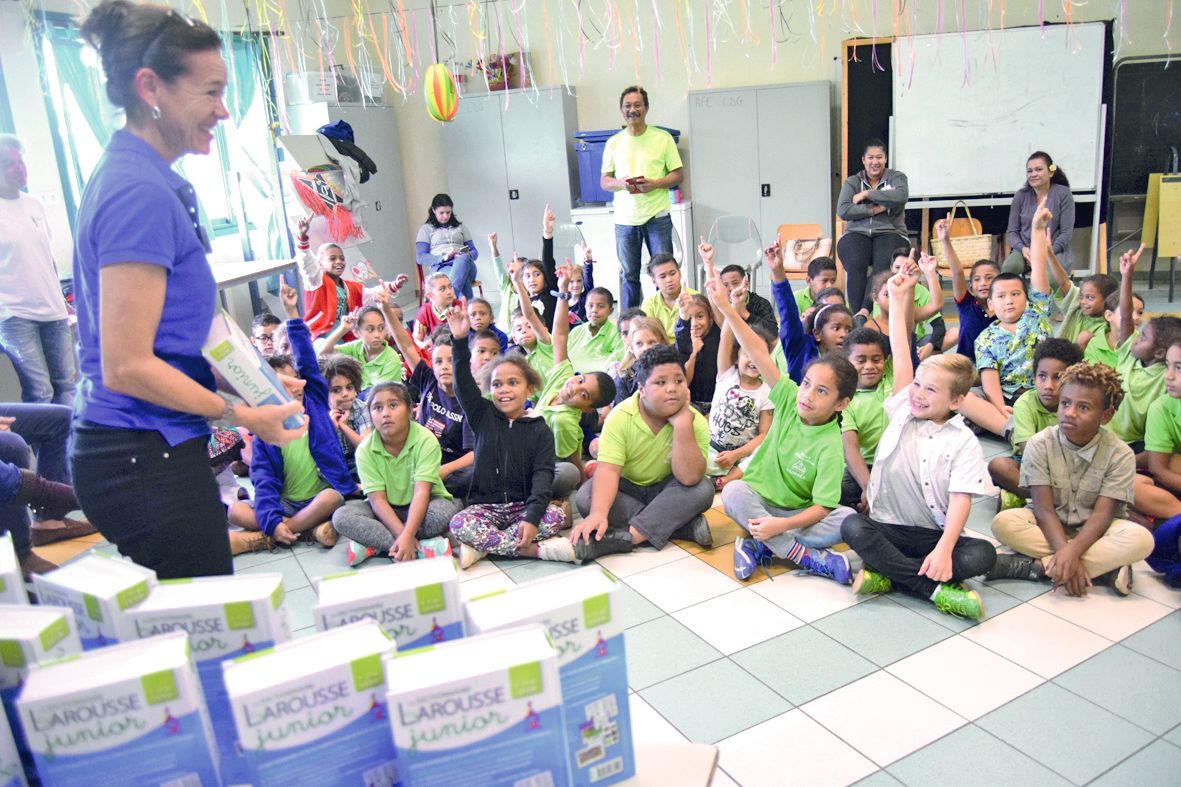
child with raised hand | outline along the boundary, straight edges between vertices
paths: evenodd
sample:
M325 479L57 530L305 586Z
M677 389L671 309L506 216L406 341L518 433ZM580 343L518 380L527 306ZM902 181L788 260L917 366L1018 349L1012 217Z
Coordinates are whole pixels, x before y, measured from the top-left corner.
M918 254L918 249L904 246L895 251L891 264L891 270L875 275L873 279L875 285L872 294L874 306L866 325L878 330L884 335L888 335L888 290L886 283L891 275L903 272L915 279L914 328L913 334L919 360L930 356L937 349L941 349L946 329L941 317L943 298L937 258L932 255ZM919 283L920 276L925 279L926 285Z
M774 406L770 399L770 387L765 381L750 354L738 343L728 322L723 322L717 353L717 367L720 371L717 378L713 400L709 412L710 440L706 474L716 478L716 487L719 491L728 483L741 477L753 454L765 439L771 428ZM770 352L776 342L776 333L757 321L749 324ZM741 298L731 298L731 303L741 318L734 301Z
M612 404L616 406L636 393L637 386L635 371L635 363L649 347L660 345L670 345L671 342L659 320L641 315L630 319L629 331L624 358L619 363L608 367L608 373L614 382L616 394Z
M570 324L576 326L584 323L588 320L587 311L587 297L589 292L595 288L593 270L594 262L591 248L582 244L577 245L582 251L582 263L571 266L569 312ZM570 266L570 262L567 258L567 265Z
M345 559L354 568L375 554L385 554L395 561L408 561L424 554L446 554L449 546L444 538L451 520L460 508L440 479L441 448L432 433L414 420L415 401L409 389L401 383L383 382L376 385L370 393L368 408L375 428L357 449L357 463L366 500L349 501L332 515L333 527L349 541Z
M554 500L564 499L574 492L583 478L582 461L583 430L580 424L582 416L610 404L615 397L615 388L610 376L603 372L577 373L566 354L570 327L566 312L569 300L567 296L573 273L570 267L561 267L557 269L559 294L557 302L552 343L554 365L543 378L535 409L547 423L553 435L556 461L555 479L551 495ZM528 303L524 307L537 328L545 330Z
M1175 340L1181 339L1181 319L1174 316L1153 317L1138 333L1134 327L1132 281L1136 264L1144 248L1142 243L1137 253L1125 252L1120 259L1121 282L1120 287L1120 329L1115 368L1123 383L1124 398L1111 421L1110 427L1114 433L1130 445L1135 453L1142 453L1147 413L1150 405L1165 393L1165 361L1167 350Z
M469 319L472 332L477 333L488 331L495 335L498 341L500 354L506 353L508 346L508 336L493 321L493 313L490 303L483 298L471 298L466 305L466 309Z
M432 336L431 361L428 365L417 349L414 342L404 330L394 334L399 348L411 369L410 383L419 394L414 419L437 439L441 452L439 475L448 492L457 497L465 495L471 479L474 440L454 390L453 359L450 330L445 322ZM473 375L478 375L479 364L499 354L497 341L492 333L485 333L481 339L470 339ZM391 322L402 322L400 309L391 306Z
M346 318L338 328L328 335L320 350L321 355L336 352L356 360L361 365L362 375L360 396L364 399L369 388L380 382L400 382L403 378L403 358L389 343L388 338L394 336L396 342L400 332L406 342L412 340L400 320L389 318L390 306L387 293L379 291L375 297L375 305L364 307L355 314L355 332L361 337L353 341L338 345L339 337L348 330L345 325L353 320L353 316Z
M884 405L890 421L880 441L866 492L867 512L846 518L841 529L842 537L864 562L852 586L855 594L887 593L896 587L918 597L931 600L939 611L979 621L984 615L983 603L978 593L959 584L992 568L997 553L989 541L963 536L973 497L993 494L979 442L956 409L968 394L975 376L970 360L955 354L936 355L922 362L913 373L910 353L908 312L913 308L912 278L896 274L890 281L890 339L894 368L894 393Z
M858 375L857 390L849 404L842 413L840 423L846 469L841 484L841 504L865 512L867 504L865 495L878 445L888 423L883 403L894 393L889 339L874 329L863 327L847 335L845 345L846 355Z
M466 499L468 505L451 519L451 534L460 544L460 567L467 568L488 553L509 557L531 557L545 560L574 561L574 550L568 538L556 538L567 518L561 507L550 504L554 472L554 437L544 419L527 413L526 404L531 394L541 386L540 376L525 360L511 354L489 361L485 373L490 399L485 399L470 369L469 324L463 309L454 306L446 319L452 335L453 368L456 392L475 439L473 476Z
M456 295L450 279L446 273L438 272L429 276L425 284L426 291L424 301L414 316L414 337L417 348L429 350L431 336L438 326L444 324L446 316L452 305L456 303Z
M748 273L738 264L728 264L717 275L728 294L739 290L742 295L741 300L731 297L731 302L739 316L750 325L761 324L776 334L778 330L778 322L775 315L775 308L767 299L750 290ZM703 236L699 240L698 251L707 270L713 271L715 250L713 245L706 242ZM815 283L836 285L836 267L832 260L827 261L832 267L831 276L826 273L817 275ZM715 323L720 326L723 321L720 314L715 311L712 316Z
M982 395L964 401L962 413L980 426L998 435L1005 435L1011 424L1013 405L1018 397L1033 386L1033 355L1037 345L1052 334L1050 284L1046 256L1045 229L1052 215L1043 203L1033 215L1031 243L1031 290L1027 295L1025 282L1017 274L1001 273L991 283L989 303L998 320L983 330L976 340L975 354L981 382Z
M777 369L798 383L802 380L804 366L820 355L843 352L845 336L853 330L853 314L845 304L826 304L818 306L807 322L802 322L784 270L782 251L775 243L763 251L770 272L773 299L779 313L779 336L783 357L781 366L776 359Z
M501 299L496 321L499 324L511 327L513 311L519 307L513 282L517 269L524 263L525 258L518 256L514 253L507 263L501 258L498 246L498 234L494 232L487 235L493 267L496 273Z
M1001 554L985 579L1019 579L1036 581L1047 578L1073 596L1084 596L1091 584L1108 584L1120 595L1129 595L1132 587L1132 565L1148 556L1153 550L1153 535L1145 528L1123 517L1126 505L1134 499L1135 456L1125 442L1104 426L1111 421L1124 395L1117 372L1104 364L1079 363L1068 368L1061 376L1057 425L1043 430L1028 441L1022 458L1020 482L1031 491L1032 507L1003 510L992 520L993 535L1018 554Z
M936 223L935 230L950 271L953 295L959 318L954 338L950 332L944 344L955 343L957 353L966 356L975 363L975 342L979 335L996 320L989 304L989 296L992 280L1002 272L994 260L980 259L973 263L966 278L960 259L950 241L951 214L945 219L941 219Z
M700 295L693 295L683 290L678 300L678 316L674 328L675 344L682 357L690 390L690 401L704 415L708 416L717 381L717 358L720 339L720 329L714 321L710 305L707 299ZM744 297L744 291L738 291L737 300Z
M846 585L852 578L847 557L828 548L840 542L840 523L854 511L839 505L844 465L838 413L845 409L856 390L857 374L846 358L828 353L802 367L800 384L779 372L765 343L735 312L720 284L712 278L707 284L711 302L724 314L726 322L770 389L769 397L777 411L764 442L754 454L741 479L725 484L721 498L726 513L751 535L734 541L734 574L739 579L749 578L760 564L766 566L773 557L790 560L808 572ZM798 334L800 327L791 295L776 295L790 301L790 314L781 314L782 323L791 323ZM767 256L780 253L777 245L767 248Z
M680 264L671 253L659 253L652 256L647 265L647 271L657 291L642 302L641 307L646 315L660 321L667 335L674 335L675 321L679 314L681 292L686 292L691 295L700 294L683 285Z
M615 305L614 297L610 291L602 287L592 287L583 298L584 322L574 327L570 332L568 343L569 358L575 369L582 372L605 372L612 363L620 361L624 354L624 341L617 326L610 321ZM571 283L578 279L575 275Z
M1115 369L1119 340L1121 319L1120 294L1118 290L1107 297L1104 304L1104 326L1095 333L1084 347L1084 359L1093 363L1103 363ZM1133 291L1132 296L1132 316L1134 330L1138 332L1142 326L1145 309L1145 304L1142 296Z
M229 521L245 530L259 532L282 544L291 544L306 534L327 548L335 546L338 536L331 524L332 514L358 487L346 463L335 424L330 413L328 384L321 371L307 326L298 317L285 323L294 356L272 356L268 361L277 372L288 377L284 381L291 395L303 403L308 420L307 434L281 447L273 446L256 435L253 441L250 475L256 493L253 503L245 501L233 504L228 511Z
M1083 360L1081 350L1070 340L1059 338L1052 338L1039 343L1034 355L1034 388L1023 393L1013 405L1013 425L1009 438L1012 448L1012 455L993 458L988 465L991 480L1010 497L1002 495L1001 508L1020 507L1029 497L1029 492L1019 481L1022 456L1026 443L1035 435L1058 422L1058 409L1061 377L1067 368Z

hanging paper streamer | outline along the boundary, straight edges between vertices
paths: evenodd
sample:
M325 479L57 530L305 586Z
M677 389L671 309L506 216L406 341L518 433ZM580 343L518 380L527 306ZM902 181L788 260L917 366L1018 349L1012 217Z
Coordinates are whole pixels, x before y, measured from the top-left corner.
M778 45L778 37L775 31L776 23L777 1L773 0L768 5L769 14L771 62L772 66L777 65Z
M965 0L960 0L961 24L962 53L963 59L963 78L961 86L965 87L970 84L969 71L967 33L967 26Z
M872 0L871 5L871 13L872 17L871 22L871 35L873 42L871 48L871 70L880 71L886 71L880 64L877 52L877 15L878 7L877 0Z
M1171 63L1171 43L1169 38L1173 16L1173 0L1168 0L1165 12L1165 20L1163 37L1167 53L1165 68L1167 69Z
M657 5L658 0L652 0L653 34L653 43L655 63L658 82L662 82L662 74L660 50L660 36L663 29L661 22Z
M706 5L705 12L706 52L706 83L707 87L712 87L712 48L710 42L712 41L711 26L711 15L710 0L704 0Z

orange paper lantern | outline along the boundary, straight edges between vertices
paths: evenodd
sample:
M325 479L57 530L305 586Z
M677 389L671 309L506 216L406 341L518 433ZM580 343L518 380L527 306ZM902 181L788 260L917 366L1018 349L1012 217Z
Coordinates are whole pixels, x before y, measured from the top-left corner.
M424 78L424 93L428 114L437 121L446 122L452 120L457 113L459 97L456 83L453 76L447 67L442 64L432 64L426 71Z

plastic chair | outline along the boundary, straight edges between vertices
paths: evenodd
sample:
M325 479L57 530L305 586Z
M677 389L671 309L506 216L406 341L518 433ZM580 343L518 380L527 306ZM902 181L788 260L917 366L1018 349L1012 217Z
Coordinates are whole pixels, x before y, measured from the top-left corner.
M777 227L777 244L783 252L788 269L785 274L787 279L801 280L806 278L807 274L806 270L791 269L787 259L792 253L792 245L794 241L813 240L823 239L823 231L819 224L782 224ZM838 260L838 282L843 283L843 269Z
M763 248L760 232L754 221L748 217L735 215L723 215L716 219L708 232L707 242L715 246L714 266L719 270L728 265L736 264L743 268L749 279L751 288L755 289L756 279L760 271ZM699 274L699 281L704 282L704 264L698 266Z

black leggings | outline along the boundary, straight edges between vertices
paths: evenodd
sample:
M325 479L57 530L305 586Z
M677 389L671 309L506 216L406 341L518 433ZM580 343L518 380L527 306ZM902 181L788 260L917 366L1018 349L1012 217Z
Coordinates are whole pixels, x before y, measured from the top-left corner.
M922 598L930 598L940 584L929 578L918 574L924 560L940 541L943 531L935 528L897 525L876 522L861 514L846 517L842 524L841 532L843 540L858 554L866 565L887 577L900 589ZM996 552L991 542L961 535L952 549L952 576L949 582L958 582L987 573L995 564Z
M869 309L871 305L871 295L868 291L868 281L872 277L869 272L871 263L873 275L890 269L893 253L897 248L910 245L907 236L897 233L887 233L870 236L847 231L838 241L837 252L846 272L846 294L849 307L854 313L863 308Z
M210 466L207 437L197 437L171 447L157 431L111 428L76 422L73 450L71 457L75 492L88 519L106 539L117 545L120 552L138 564L155 570L160 579L233 574L233 567L228 537L226 513Z

